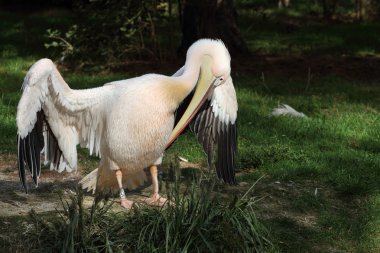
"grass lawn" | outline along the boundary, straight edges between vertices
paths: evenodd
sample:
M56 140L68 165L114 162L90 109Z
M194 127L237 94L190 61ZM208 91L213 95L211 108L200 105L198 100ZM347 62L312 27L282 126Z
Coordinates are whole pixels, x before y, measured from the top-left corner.
M238 186L220 187L221 191L231 196L244 193L256 180L260 179L249 196L256 199L254 207L259 221L266 226L275 252L380 252L380 79L378 74L380 43L376 35L380 28L379 24L334 23L331 27L321 23L304 23L297 19L288 24L278 26L279 19L274 18L263 21L246 18L242 21L247 24L243 30L252 51L257 53L250 60L233 61L233 76L239 102L238 127ZM0 37L0 155L16 154L16 139L15 116L22 80L27 70L37 59L50 56L44 48L44 32L47 28L64 26L71 19L58 10L35 14L10 14L1 12ZM72 73L63 71L63 77L73 88L86 88L98 86L108 81L131 77L132 73ZM177 141L168 152L165 164L169 164L171 157L178 154L203 167L206 162L204 154L191 134L187 134ZM306 114L308 118L269 117L271 110L283 102ZM0 217L0 221L21 225L25 218ZM90 158L81 152L81 163ZM176 70L163 68L165 74ZM5 233L5 227L0 232Z

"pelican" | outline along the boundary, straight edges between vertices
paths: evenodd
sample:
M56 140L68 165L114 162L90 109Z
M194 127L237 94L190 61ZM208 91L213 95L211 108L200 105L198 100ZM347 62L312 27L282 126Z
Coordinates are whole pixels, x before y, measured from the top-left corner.
M230 54L221 40L201 39L196 42L188 49L185 65L172 76L149 74L129 79L112 82L96 88L80 90L72 90L64 80L51 60L43 59L36 62L27 73L22 86L23 92L17 108L18 162L20 181L27 194L28 190L25 168L29 169L33 182L37 187L41 169L41 154L51 170L70 172L77 169L77 145L88 148L90 153L100 157L99 167L84 178L84 187L98 191L119 191L121 207L132 208L133 202L126 198L124 188L133 189L143 184L146 179L144 169L149 167L152 176L153 194L147 201L153 203L162 199L158 192L157 165L160 165L165 151L188 126L193 130L208 156L209 165L212 166L214 158L217 176L227 183L235 183L236 128L237 106L236 96L230 73Z

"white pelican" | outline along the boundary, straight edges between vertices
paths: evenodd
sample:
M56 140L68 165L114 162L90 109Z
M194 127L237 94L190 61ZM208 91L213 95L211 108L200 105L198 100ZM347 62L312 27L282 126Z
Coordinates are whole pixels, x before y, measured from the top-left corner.
M20 180L27 194L28 189L24 167L29 167L33 181L37 186L41 168L40 153L44 152L45 162L50 164L50 168L61 172L65 170L69 172L77 168L77 144L86 147L101 158L97 171L89 174L96 175L96 191L120 191L121 207L130 208L134 203L126 198L124 188L132 189L142 184L146 179L143 169L149 167L152 175L153 193L149 201L159 201L157 174L157 167L161 162L164 152L189 124L198 137L208 156L210 167L213 160L214 149L216 154L216 169L218 177L229 183L235 183L236 124L237 110L236 95L230 75L230 55L223 43L218 40L203 39L194 43L188 50L185 65L172 76L149 74L134 78L113 82L97 88L81 90L70 89L51 60L42 58L32 66L26 75L23 85L23 92L17 108L18 148L18 163ZM175 116L181 118L175 126ZM95 187L87 184L90 189Z

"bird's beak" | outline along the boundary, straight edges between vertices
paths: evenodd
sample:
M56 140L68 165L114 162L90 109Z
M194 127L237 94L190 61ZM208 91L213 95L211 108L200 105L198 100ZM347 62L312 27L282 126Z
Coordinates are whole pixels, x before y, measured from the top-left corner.
M212 74L212 66L213 62L212 58L208 56L204 56L202 60L201 68L195 91L192 99L190 103L185 112L173 130L166 148L168 148L177 138L185 129L197 113L202 106L207 100L210 93L215 86L216 83L219 79Z

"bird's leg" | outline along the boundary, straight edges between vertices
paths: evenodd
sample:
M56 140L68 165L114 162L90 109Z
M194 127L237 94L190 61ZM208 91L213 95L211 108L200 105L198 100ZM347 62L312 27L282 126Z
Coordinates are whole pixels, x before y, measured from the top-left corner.
M122 172L120 169L116 171L116 176L118 184L120 190L120 194L121 206L125 208L130 209L132 207L133 203L133 201L128 200L126 197L122 184Z
M158 182L158 178L157 167L156 165L152 165L150 168L150 173L152 177L152 181L153 193L151 197L147 199L146 198L146 203L151 204L162 206L167 202L167 199L160 196L158 192L159 191Z

